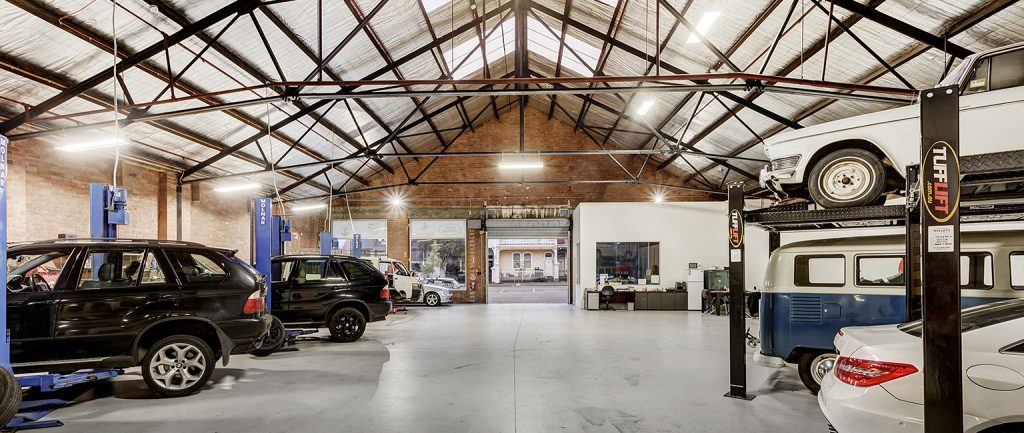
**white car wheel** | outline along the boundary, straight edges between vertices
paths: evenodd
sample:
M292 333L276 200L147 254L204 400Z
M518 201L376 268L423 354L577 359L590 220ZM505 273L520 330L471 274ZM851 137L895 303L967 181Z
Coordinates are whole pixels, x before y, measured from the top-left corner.
M815 394L819 391L823 380L827 375L831 373L837 359L837 355L832 352L826 352L824 353L814 353L804 354L801 358L798 366L800 378L807 388Z
M808 188L812 198L816 203L826 208L864 206L872 203L879 197L885 184L885 169L878 157L872 153L861 149L843 149L826 156L815 165L808 180Z
M441 303L440 296L435 292L430 292L425 295L424 302L425 300L426 305L431 306L437 306Z

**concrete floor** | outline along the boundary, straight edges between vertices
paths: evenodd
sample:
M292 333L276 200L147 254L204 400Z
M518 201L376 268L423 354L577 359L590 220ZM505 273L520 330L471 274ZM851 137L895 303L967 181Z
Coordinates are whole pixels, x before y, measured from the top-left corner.
M529 304L546 303L566 304L568 300L568 285L564 282L558 283L522 283L518 285L514 283L488 284L488 303L506 304L511 303L525 303Z
M750 389L759 396L751 402L723 398L727 388L727 318L688 312L578 311L567 305L489 305L413 307L408 312L371 325L362 340L351 344L311 341L299 342L298 351L275 354L267 358L234 356L229 367L219 367L209 388L192 397L155 400L136 371L84 394L76 403L52 414L66 423L60 433L211 432L587 432L822 432L826 425L813 396L802 387L793 369L774 370L748 365Z

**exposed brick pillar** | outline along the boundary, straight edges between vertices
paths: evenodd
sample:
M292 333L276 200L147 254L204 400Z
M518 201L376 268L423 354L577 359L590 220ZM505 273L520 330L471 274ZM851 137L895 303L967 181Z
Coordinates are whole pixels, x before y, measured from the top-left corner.
M157 210L157 239L165 240L168 239L168 222L167 218L168 206L168 175L164 172L160 172L158 176L156 200Z

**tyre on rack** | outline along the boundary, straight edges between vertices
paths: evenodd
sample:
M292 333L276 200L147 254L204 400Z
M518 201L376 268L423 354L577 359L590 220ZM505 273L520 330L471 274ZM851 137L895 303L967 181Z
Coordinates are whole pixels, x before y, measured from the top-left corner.
M215 368L216 359L209 345L201 339L190 335L173 335L158 341L150 347L143 359L142 368L143 378L151 390L165 397L179 397L193 394L202 388L209 380Z
M808 190L815 203L825 208L835 208L865 206L873 203L879 198L886 184L886 169L877 155L866 150L854 148L849 148L833 152L825 156L814 165L807 180Z
M0 367L0 430L17 414L21 401L21 388L16 378L11 372L4 368Z
M262 357L268 356L278 351L284 344L286 335L286 331L284 326L280 319L272 315L272 321L267 333L259 342L259 347L252 350L249 353L255 356Z
M817 352L815 353L806 353L800 356L798 367L799 375L802 382L813 394L817 395L821 387L821 383L825 376L831 372L837 358L836 352Z

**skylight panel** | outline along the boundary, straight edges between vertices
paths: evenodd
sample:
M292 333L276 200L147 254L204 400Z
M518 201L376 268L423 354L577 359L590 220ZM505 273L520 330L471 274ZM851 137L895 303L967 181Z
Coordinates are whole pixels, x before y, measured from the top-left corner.
M479 48L479 38L471 38L445 52L444 62L448 62L449 68L457 68L453 73L453 79L462 79L474 75L484 67L482 52ZM487 40L488 60L493 61L504 56L514 50L514 21L510 19L501 24L501 28L491 33Z
M694 44L699 42L698 33L702 36L706 36L708 32L714 25L722 13L718 11L708 11L702 16L695 29L697 33L692 33L686 41L687 44Z
M451 3L451 0L421 0L422 4L423 4L424 8L428 14L438 9Z
M596 68L597 60L601 50L571 35L565 35L565 44L583 59L584 63L567 49L563 53L561 63L563 67L573 71L582 76L593 76L592 69ZM559 41L544 24L530 16L527 23L530 33L528 46L530 50L554 63L558 62Z
M619 1L617 0L596 0L602 3L604 3L613 7L617 6L617 5Z

